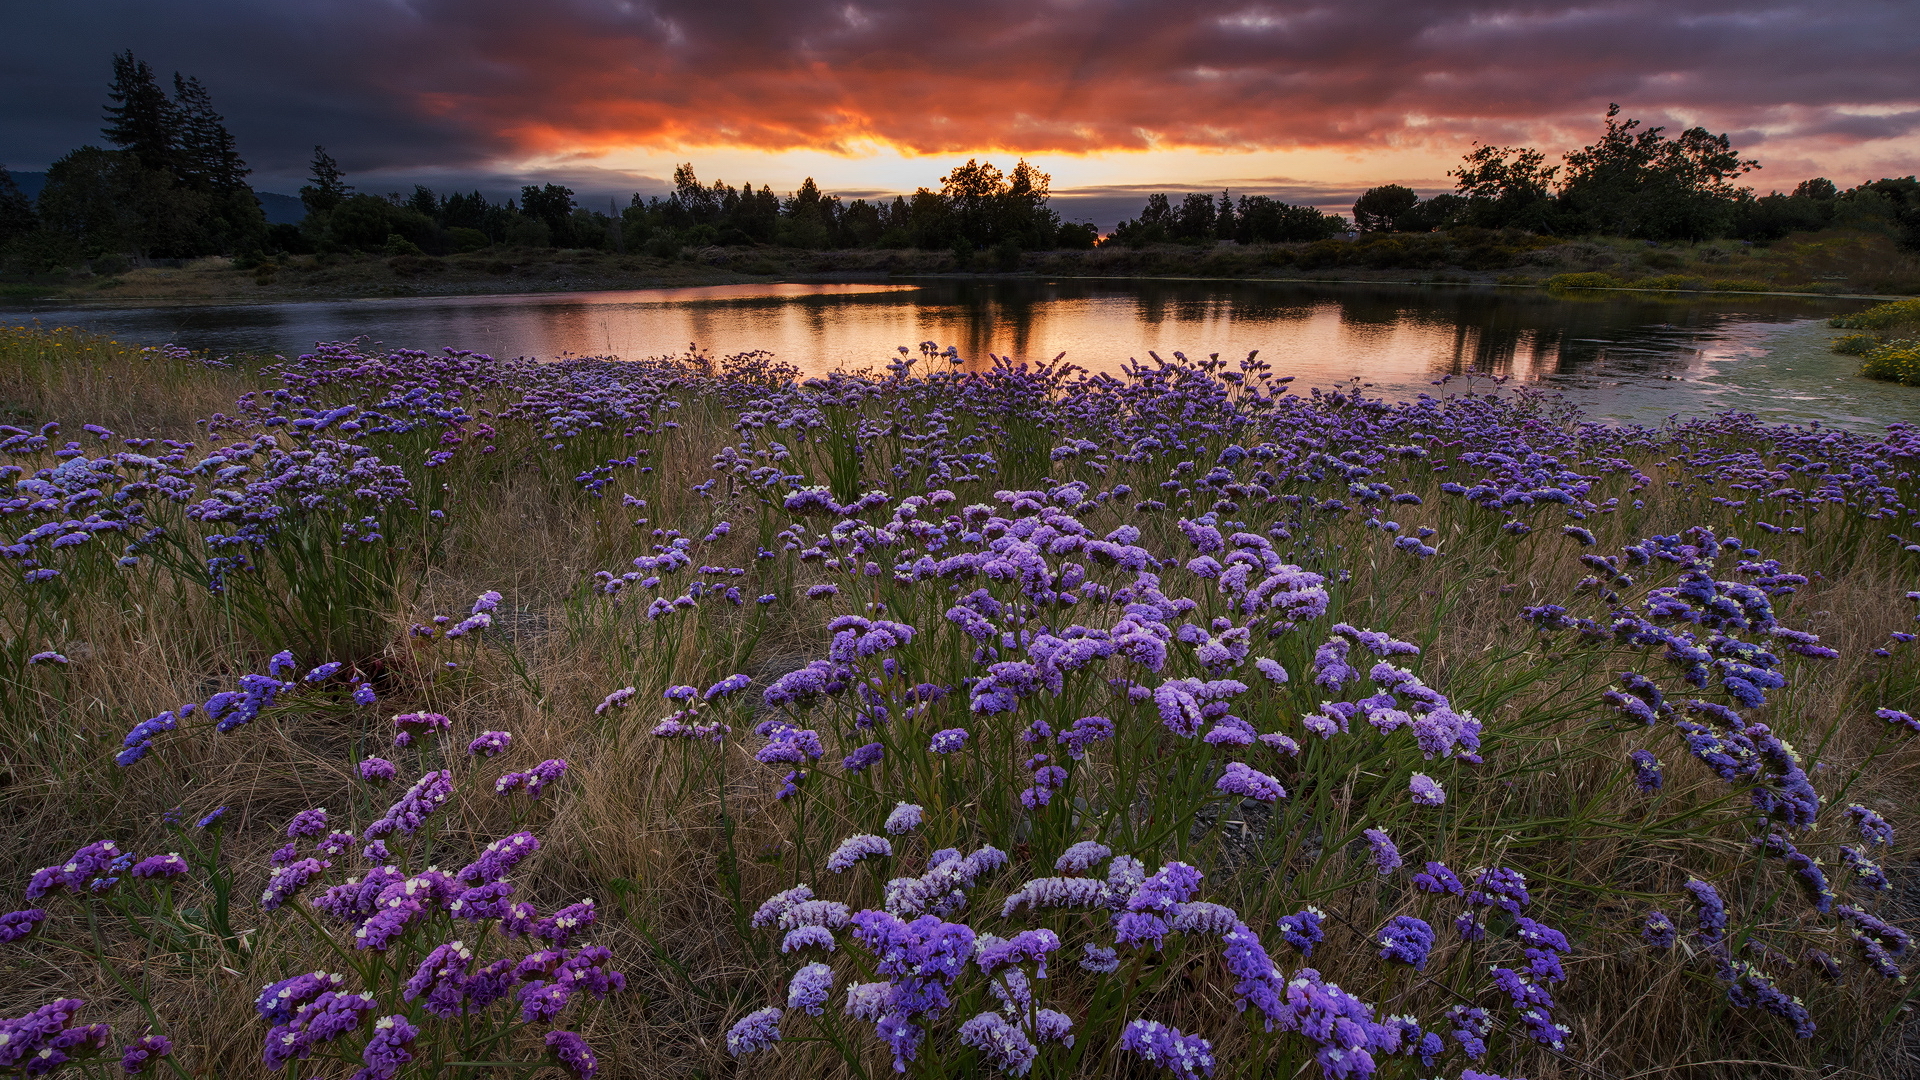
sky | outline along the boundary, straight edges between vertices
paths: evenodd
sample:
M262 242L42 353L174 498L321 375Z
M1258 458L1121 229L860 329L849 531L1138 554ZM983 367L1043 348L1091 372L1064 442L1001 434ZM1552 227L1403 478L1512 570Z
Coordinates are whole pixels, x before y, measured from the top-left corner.
M476 189L503 196L526 182L565 182L589 204L664 191L676 163L691 162L700 178L792 190L806 176L845 198L909 192L973 156L1009 167L1023 155L1049 173L1064 216L1109 226L1153 191L1233 190L1340 208L1368 186L1397 181L1429 195L1452 186L1445 174L1475 142L1534 145L1558 154L1594 140L1609 102L1650 123L1722 131L1764 167L1748 179L1762 192L1822 174L1843 185L1920 171L1920 23L1913 0L1552 0L1498 3L1481 0L963 0L541 0L0 0L0 161L15 170L40 169L78 144L96 142L112 54L127 48L162 72L198 76L230 123L260 191L296 192L315 144L325 144L361 191Z

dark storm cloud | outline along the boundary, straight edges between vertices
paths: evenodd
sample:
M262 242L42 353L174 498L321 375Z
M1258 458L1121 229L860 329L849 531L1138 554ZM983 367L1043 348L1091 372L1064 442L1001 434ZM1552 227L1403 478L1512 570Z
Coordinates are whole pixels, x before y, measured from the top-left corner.
M42 164L95 132L110 53L130 46L164 72L184 70L205 80L262 174L298 175L314 143L328 143L350 171L439 169L464 177L527 154L581 155L626 147L725 145L779 150L888 144L910 152L1066 152L1165 147L1366 149L1470 141L1586 142L1606 101L1624 102L1634 115L1745 132L1742 148L1764 155L1767 144L1911 139L1920 113L1920 34L1910 5L1859 0L1760 5L1709 0L1491 3L1390 0L1158 3L1111 0L990 0L866 3L841 0L582 0L544 4L515 0L205 0L199 3L11 3L0 61L0 151L16 168Z

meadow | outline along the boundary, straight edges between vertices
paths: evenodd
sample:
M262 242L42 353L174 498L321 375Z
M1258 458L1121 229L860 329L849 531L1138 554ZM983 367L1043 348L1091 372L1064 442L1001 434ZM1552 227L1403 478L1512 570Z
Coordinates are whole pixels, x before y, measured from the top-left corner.
M861 371L808 380L769 354L554 362L327 344L295 359L218 358L58 331L0 328L0 820L0 1074L395 1077L405 1076L1666 1077L1908 1074L1920 683L1920 430L1769 426L1733 413L1634 429L1590 423L1565 402L1490 378L1446 379L1412 403L1292 384L1258 358L1147 357L1116 378L1051 363L968 362L930 342Z

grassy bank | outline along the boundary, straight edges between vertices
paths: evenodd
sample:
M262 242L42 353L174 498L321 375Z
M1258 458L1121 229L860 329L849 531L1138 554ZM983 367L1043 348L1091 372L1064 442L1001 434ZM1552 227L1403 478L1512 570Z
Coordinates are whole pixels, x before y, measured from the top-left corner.
M263 1047L310 1054L296 1074L345 1075L377 1058L402 1075L588 1075L576 1034L607 1076L849 1076L914 1075L1144 1076L1169 1024L1224 1077L1338 1075L1362 1054L1380 1076L1900 1075L1920 872L1916 864L1915 459L1911 432L1875 438L1717 417L1652 431L1595 428L1552 400L1453 383L1454 396L1407 405L1287 392L1262 362L1168 361L1116 382L1049 368L962 373L942 356L902 357L891 376L807 381L765 356L537 365L461 354L320 352L279 367L225 367L77 335L6 331L0 338L9 570L0 607L2 910L42 909L31 936L0 946L0 1017L79 997L114 1053L150 1031L171 1039L174 1075L264 1076ZM378 1006L319 999L321 970ZM120 854L182 856L144 874ZM498 997L482 974L497 959L513 977Z
M1570 241L1481 230L1459 230L1451 234L1391 234L1299 244L1126 247L1115 243L1090 251L979 253L964 262L948 251L896 250L809 251L771 247L684 249L676 259L591 250L495 249L445 257L289 256L242 268L219 258L180 268L146 268L113 275L14 280L0 285L13 298L147 302L280 301L383 296L484 294L627 289L779 280L957 274L1112 277L1181 277L1469 282L1572 288L1636 288L1681 291L1783 291L1890 294L1920 292L1920 263L1881 235L1850 231L1797 235L1763 248L1725 242L1665 246L1614 240Z
M1866 377L1920 386L1920 301L1899 301L1880 305L1864 311L1830 320L1832 327L1852 332L1837 337L1832 344L1835 353L1862 357L1861 374Z

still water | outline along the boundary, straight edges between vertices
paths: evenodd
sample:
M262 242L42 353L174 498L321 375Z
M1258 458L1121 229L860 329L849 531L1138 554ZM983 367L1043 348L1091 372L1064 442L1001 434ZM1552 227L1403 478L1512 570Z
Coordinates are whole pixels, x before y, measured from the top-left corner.
M360 337L395 347L434 349L444 345L502 356L600 355L633 358L680 352L694 344L717 355L762 348L810 373L885 364L900 346L931 340L983 365L991 354L1045 360L1060 353L1087 369L1111 371L1150 352L1237 357L1256 349L1301 390L1359 380L1378 395L1403 399L1430 390L1443 375L1482 371L1565 394L1599 418L1640 423L1734 407L1770 418L1868 428L1894 421L1920 422L1920 389L1870 382L1853 375L1857 361L1828 353L1826 317L1866 306L1866 301L1763 296L1711 297L1621 293L1557 296L1537 290L1466 286L1406 286L1275 283L942 280L867 284L765 284L595 293L395 299L199 307L10 309L7 318L86 327L128 340L175 343L222 352L299 353L318 341Z

